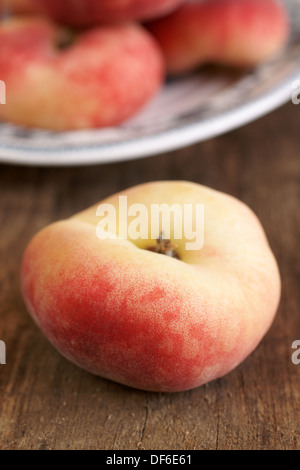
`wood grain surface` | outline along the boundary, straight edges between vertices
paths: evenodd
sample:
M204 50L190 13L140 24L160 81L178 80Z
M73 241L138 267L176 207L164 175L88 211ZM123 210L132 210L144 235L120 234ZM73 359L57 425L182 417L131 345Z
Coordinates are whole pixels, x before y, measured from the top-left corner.
M292 342L300 337L300 107L289 104L256 122L231 133L182 150L141 160L110 165L79 168L44 169L8 166L0 166L0 337L7 345L7 365L0 365L0 449L164 449L300 449L300 367L291 363ZM60 356L42 335L28 315L22 301L19 284L19 271L21 256L30 238L45 225L83 209L124 188L147 181L164 179L184 179L201 183L236 196L252 207L261 219L280 266L283 288L281 305L274 324L259 347L242 365L225 377L207 385L185 393L163 394L141 392L93 376L76 367Z

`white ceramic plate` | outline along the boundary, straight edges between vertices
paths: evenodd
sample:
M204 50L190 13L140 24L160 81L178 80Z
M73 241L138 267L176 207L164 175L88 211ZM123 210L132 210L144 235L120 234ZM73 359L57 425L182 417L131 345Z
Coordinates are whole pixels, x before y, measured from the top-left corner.
M295 82L300 79L300 0L286 0L291 15L292 27L292 38L285 52L275 60L257 69L238 74L211 68L203 70L191 76L168 82L158 96L137 116L119 127L102 130L81 131L61 133L25 129L0 122L0 162L41 166L80 165L128 160L152 155L172 150L213 137L247 123L273 110L291 99Z

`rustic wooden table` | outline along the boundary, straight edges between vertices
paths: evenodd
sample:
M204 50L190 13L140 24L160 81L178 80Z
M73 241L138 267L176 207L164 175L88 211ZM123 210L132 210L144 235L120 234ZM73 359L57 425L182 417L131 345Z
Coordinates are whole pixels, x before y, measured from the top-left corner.
M300 447L300 367L291 363L292 342L300 337L300 133L300 107L290 104L256 122L224 136L172 153L120 164L80 168L46 169L6 166L0 166L0 338L7 344L7 365L0 365L0 448L5 449L181 449L295 449ZM95 377L79 369L60 356L42 335L27 314L21 298L19 283L19 267L23 250L34 233L50 222L66 217L121 189L143 182L163 179L185 179L201 183L236 196L251 206L261 219L280 266L283 284L282 302L274 324L260 346L241 366L225 377L193 391L174 394L162 394L141 392Z

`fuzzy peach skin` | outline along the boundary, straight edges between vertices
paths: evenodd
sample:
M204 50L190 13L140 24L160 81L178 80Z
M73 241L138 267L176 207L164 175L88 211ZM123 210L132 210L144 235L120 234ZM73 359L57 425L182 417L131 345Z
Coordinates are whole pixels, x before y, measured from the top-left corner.
M163 51L169 73L176 74L188 72L195 68L208 62L219 63L231 66L247 67L255 66L279 53L286 44L289 34L288 16L283 5L276 0L206 0L202 1L188 1L172 14L149 24L149 29L159 43Z
M135 114L153 97L163 83L165 70L160 50L148 32L138 25L128 24L98 27L79 34L72 39L68 31L59 27L44 19L30 17L5 20L0 25L0 78L5 81L7 90L7 104L0 107L0 119L26 126L60 131L103 127L116 125ZM70 39L72 44L66 44ZM66 47L60 48L61 43Z
M234 368L254 350L272 323L280 297L280 279L277 265L259 221L249 208L234 198L211 189L187 182L157 182L136 186L102 202L113 204L118 212L118 195L128 196L128 208L133 204L145 204L150 211L150 204L205 204L205 245L200 251L186 251L185 239L175 241L180 260L147 250L155 244L155 240L118 239L119 229L117 225L115 240L100 240L96 235L96 228L100 218L96 216L97 205L69 219L52 224L37 234L26 249L23 259L21 273L23 295L30 314L53 345L68 359L86 370L98 375L139 389L172 392L190 389L222 376Z
M143 20L158 17L169 13L185 1L183 0L5 0L11 11L31 11L42 12L59 22L63 24L80 26L95 24L101 22L138 20Z

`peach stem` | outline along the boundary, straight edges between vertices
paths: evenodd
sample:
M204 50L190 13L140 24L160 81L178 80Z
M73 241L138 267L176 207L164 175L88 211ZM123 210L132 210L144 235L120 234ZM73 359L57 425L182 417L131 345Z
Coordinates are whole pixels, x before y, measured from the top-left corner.
M178 259L179 259L179 257L176 251L177 245L171 242L171 240L167 239L164 238L164 234L162 232L157 239L157 245L154 247L149 247L148 250L151 251L171 257Z

